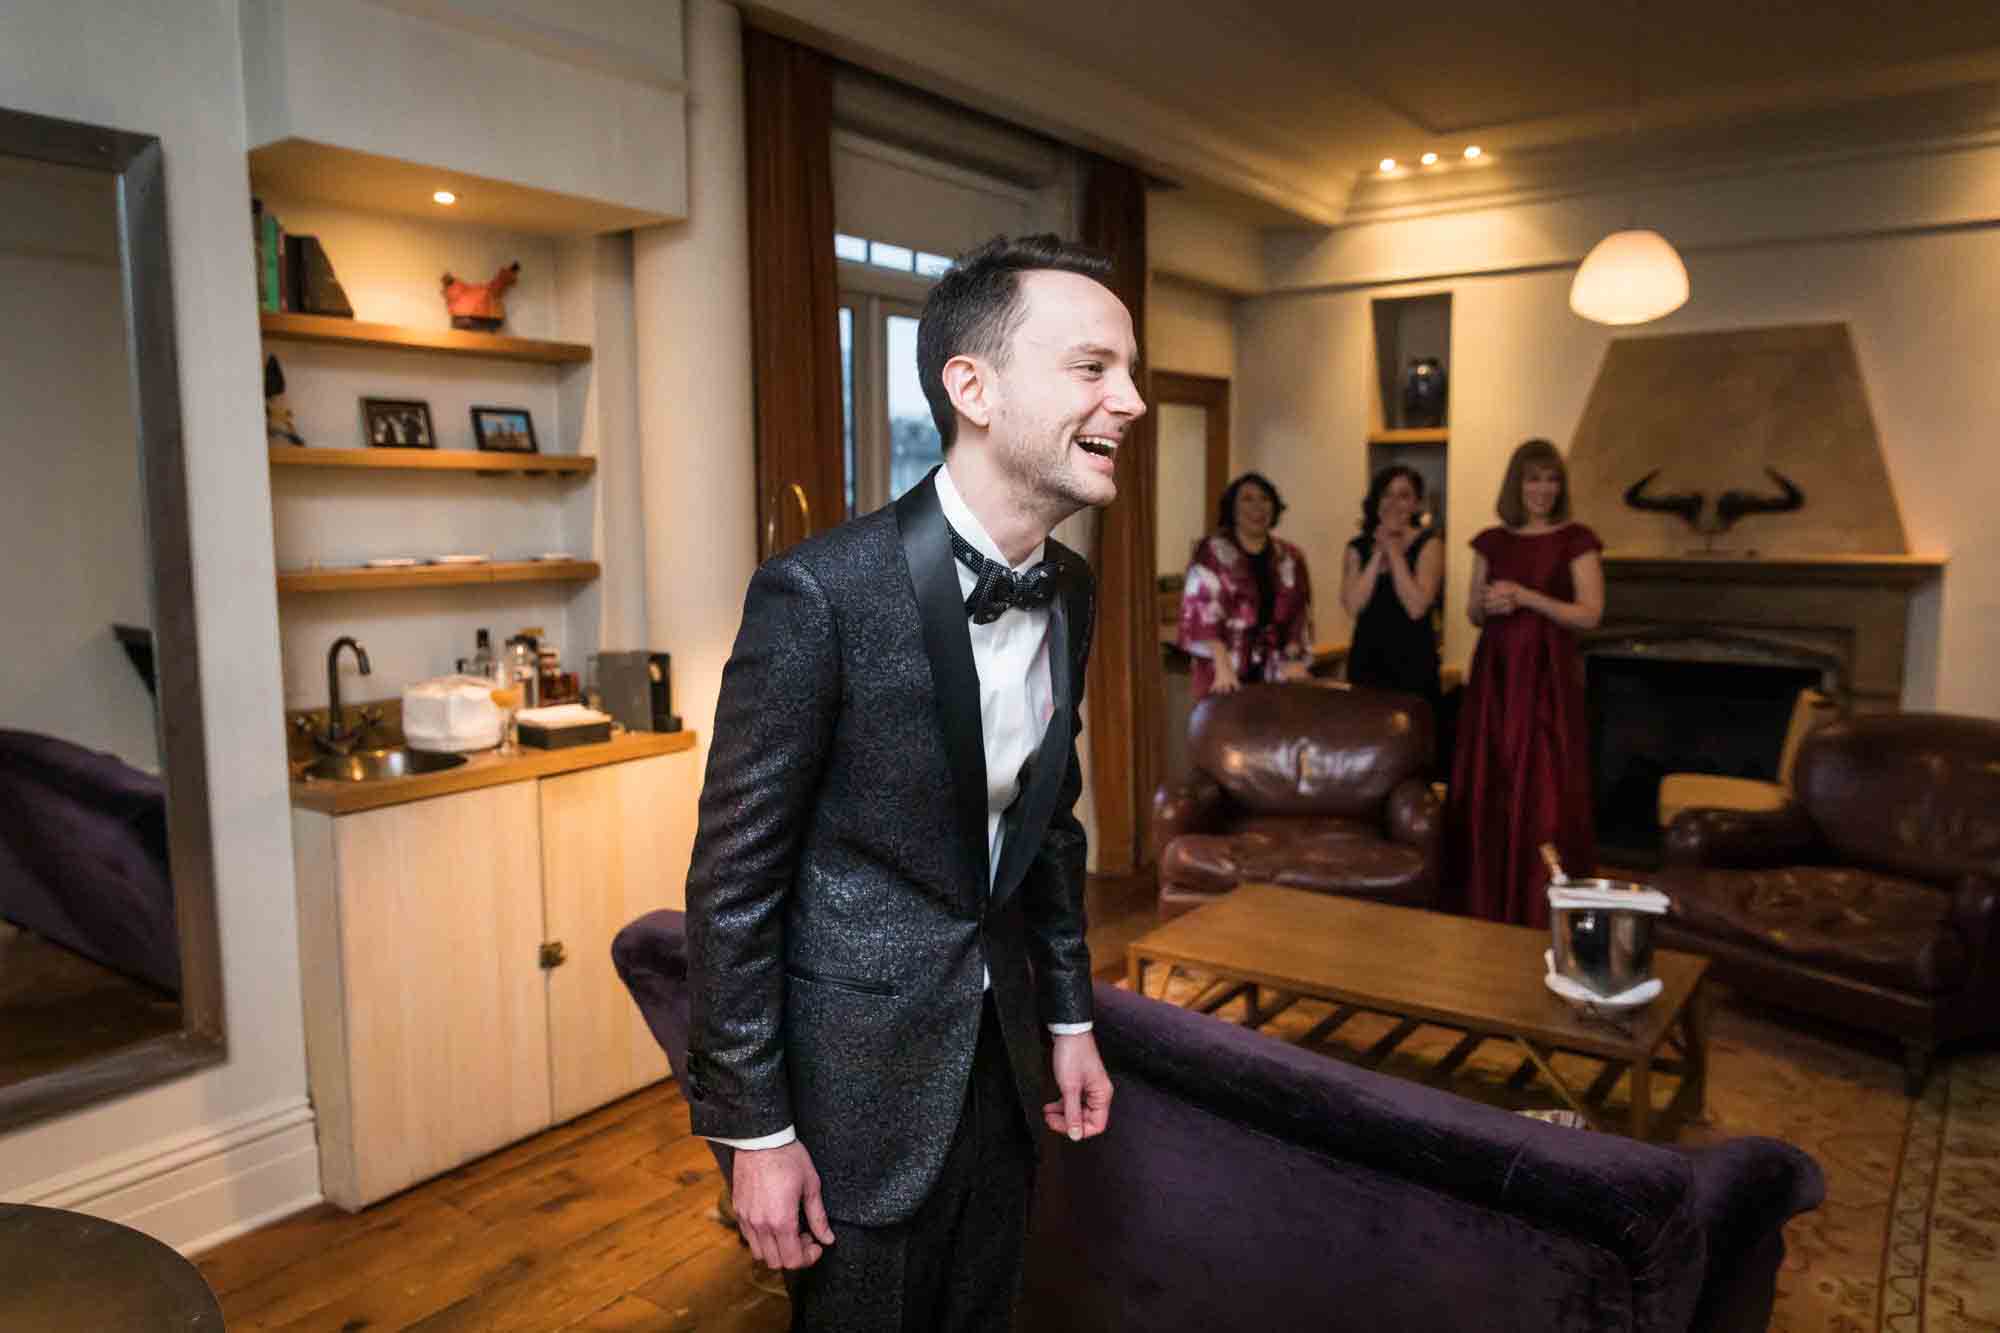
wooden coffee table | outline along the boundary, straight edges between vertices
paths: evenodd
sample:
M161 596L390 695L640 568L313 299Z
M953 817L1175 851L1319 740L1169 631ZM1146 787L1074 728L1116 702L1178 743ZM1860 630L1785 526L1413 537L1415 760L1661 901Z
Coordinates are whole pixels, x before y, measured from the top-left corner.
M1624 1073L1630 1074L1630 1135L1643 1139L1703 1110L1707 1036L1703 982L1709 962L1698 956L1656 948L1652 972L1664 983L1660 997L1635 1011L1581 1012L1546 989L1543 953L1550 941L1545 931L1267 885L1249 885L1151 931L1127 947L1131 986L1143 995L1149 967L1163 963L1215 978L1192 1006L1210 1012L1247 995L1246 1025L1257 1028L1302 998L1326 1001L1335 1009L1296 1040L1316 1049L1345 1022L1362 1012L1394 1016L1397 1025L1361 1056L1363 1065L1376 1066L1421 1026L1444 1027L1463 1035L1429 1073L1429 1081L1442 1084L1486 1041L1510 1042L1525 1054L1508 1083L1518 1089L1540 1074L1566 1104L1599 1128L1605 1128L1605 1099ZM1557 1073L1550 1059L1557 1051L1593 1057L1603 1065L1589 1086L1578 1090ZM1668 1106L1656 1117L1650 1100L1654 1072L1678 1076L1680 1082Z

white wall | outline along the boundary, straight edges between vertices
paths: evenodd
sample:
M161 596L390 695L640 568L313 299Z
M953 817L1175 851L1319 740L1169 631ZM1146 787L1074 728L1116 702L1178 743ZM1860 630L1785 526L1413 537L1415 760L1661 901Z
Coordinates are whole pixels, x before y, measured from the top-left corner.
M579 14L549 3L509 11L475 0L397 0L379 5L362 0L243 0L243 34L250 75L248 116L251 146L295 138L403 161L449 167L469 175L669 216L685 213L682 103L673 7L634 0L596 0Z
M640 230L634 240L635 322L642 355L637 394L642 449L649 647L672 653L674 708L698 735L704 771L722 673L735 637L756 555L747 219L741 30L738 11L715 0L691 0L687 7L689 221Z
M284 757L270 509L263 445L236 4L233 0L184 0L167 8L148 0L9 0L6 41L0 44L0 97L10 108L155 134L163 141L190 508L229 1059L213 1069L0 1137L0 1198L81 1208L131 1222L177 1244L196 1246L316 1199L317 1169L305 1083Z
M1185 283L1156 269L1147 296L1145 341L1140 354L1152 369L1227 378L1235 375L1236 339L1234 300L1226 295Z
M1237 294L1252 294L1266 289L1262 237L1256 228L1223 214L1178 190L1154 189L1147 193L1148 261L1156 273L1163 271L1217 290Z
M2000 408L2000 330L1991 317L2000 297L2000 149L1799 168L1651 192L1639 212L1683 247L1694 295L1682 311L1634 333L1646 334L1824 321L1849 322L1911 548L1951 556L1943 583L1920 595L1913 610L1904 705L2000 715L2000 684L1984 666L2000 649L2000 537L1991 519L2000 491L1992 425ZM1333 566L1364 485L1371 298L1446 289L1453 292L1450 479L1455 529L1447 542L1449 587L1461 590L1470 569L1466 541L1487 522L1508 452L1530 434L1567 442L1613 330L1575 318L1565 305L1573 265L1592 242L1627 215L1624 201L1582 199L1355 227L1343 232L1275 236L1268 250L1275 278L1303 289L1244 302L1239 321L1241 452L1249 465L1294 471L1334 520L1322 530L1298 521L1316 572ZM1448 619L1447 661L1467 660L1475 634L1457 613ZM1394 285L1433 272L1491 274Z
M0 403L0 464L9 480L0 492L0 545L15 576L0 582L0 624L7 625L7 650L0 654L0 727L35 731L115 754L137 768L158 772L159 755L151 697L111 631L112 624L151 625L145 516L131 397L118 260L114 180L106 173L8 160L0 169Z

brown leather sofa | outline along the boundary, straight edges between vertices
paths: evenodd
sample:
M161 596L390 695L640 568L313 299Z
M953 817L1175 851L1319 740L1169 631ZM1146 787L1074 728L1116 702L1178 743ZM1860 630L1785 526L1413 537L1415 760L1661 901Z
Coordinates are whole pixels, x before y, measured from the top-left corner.
M1243 882L1264 882L1423 907L1435 906L1440 877L1442 817L1425 775L1432 751L1432 722L1427 704L1415 696L1303 684L1252 686L1232 695L1208 697L1195 706L1189 722L1189 743L1195 774L1189 781L1162 785L1155 797L1150 842L1160 877L1159 912L1164 920L1221 896Z
M1655 882L1674 903L1659 942L1709 955L1720 978L1753 997L1894 1037L1903 1044L1909 1090L1919 1092L1937 1046L1957 1039L2000 1032L2000 722L1940 714L1869 715L1827 725L1803 741L1793 776L1795 799L1773 812L1691 809L1678 815L1665 834L1665 865Z

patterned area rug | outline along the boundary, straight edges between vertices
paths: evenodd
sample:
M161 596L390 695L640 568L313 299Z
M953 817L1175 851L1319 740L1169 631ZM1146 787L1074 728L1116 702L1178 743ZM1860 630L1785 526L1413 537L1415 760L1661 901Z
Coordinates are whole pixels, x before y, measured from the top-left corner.
M1718 991L1711 1012L1709 1093L1704 1117L1681 1128L1675 1142L1690 1147L1753 1133L1783 1139L1811 1153L1827 1176L1827 1202L1790 1224L1771 1328L1782 1333L2000 1333L2000 1051L1971 1052L1938 1066L1918 1103L1904 1097L1898 1053L1852 1033L1809 1027ZM1519 1059L1500 1042L1487 1042L1453 1075L1450 1090L1514 1110L1554 1112L1563 1105L1543 1081L1518 1078ZM1456 1042L1457 1033L1424 1027L1402 1042L1378 1069L1419 1078ZM1362 1014L1334 1031L1328 1054L1357 1061L1395 1025L1392 1019ZM1270 1034L1295 1040L1331 1011L1327 1005L1303 1000L1262 1025ZM1187 1005L1204 989L1201 979L1176 974L1163 998ZM1575 1086L1587 1081L1595 1062L1558 1055L1555 1068ZM1620 1117L1630 1101L1623 1081L1610 1093L1607 1110ZM1663 1108L1674 1092L1673 1078L1655 1078L1654 1102ZM1216 1011L1219 1018L1241 1022L1247 1006L1240 998Z
M1911 1114L1890 1209L1888 1237L1882 1270L1881 1327L1891 1333L1967 1333L2000 1329L2000 1053L1962 1057L1951 1066L1948 1079L1935 1079Z

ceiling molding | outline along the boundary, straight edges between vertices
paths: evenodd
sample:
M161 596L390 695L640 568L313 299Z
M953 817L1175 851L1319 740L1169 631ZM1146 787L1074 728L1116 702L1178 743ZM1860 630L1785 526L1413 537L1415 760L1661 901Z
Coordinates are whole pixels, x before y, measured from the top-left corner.
M1990 86L1930 91L1896 99L1770 114L1721 125L1678 126L1544 148L1493 154L1476 163L1367 176L1357 181L1341 224L1377 223L1456 212L1503 208L1573 197L1619 193L1792 169L1892 157L1942 156L1989 147L2000 141L2000 88Z
M956 18L949 24L916 23L887 0L762 0L745 8L746 19L754 25L823 50L839 58L1077 146L1120 160L1167 180L1194 180L1256 199L1307 225L1331 225L1345 213L1345 199L1314 192L1297 162L1255 148L1217 128L1214 118L1185 114L1088 69L1035 48L1007 34Z

